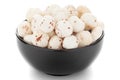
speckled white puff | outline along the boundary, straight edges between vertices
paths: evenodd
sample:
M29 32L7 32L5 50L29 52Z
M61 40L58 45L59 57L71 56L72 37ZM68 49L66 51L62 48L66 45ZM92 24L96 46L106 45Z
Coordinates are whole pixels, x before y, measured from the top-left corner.
M83 47L89 45L93 42L92 37L89 31L82 31L78 33L77 32L76 36L79 41L79 47Z
M66 37L64 38L63 43L63 48L68 49L73 49L78 47L79 42L77 38L73 35L72 36Z
M54 16L54 17L56 21L67 20L69 17L69 13L67 9L63 8L62 8L56 12Z
M76 8L72 5L69 5L64 8L67 9L69 17L74 16L78 16L78 12Z
M35 15L33 18L32 22L31 25L32 23L32 28L33 32L38 31L42 31L46 33L49 33L53 31L55 27L55 22L53 17L48 15L46 15L43 17L39 15Z
M73 28L71 24L67 21L65 20L61 20L63 21L58 21L57 25L56 26L55 33L56 31L57 36L62 37L62 38L70 36L73 32Z
M78 6L77 9L78 13L78 17L80 17L85 13L91 13L91 11L85 6Z
M40 26L41 31L46 32L44 33L49 33L53 31L55 27L55 22L53 17L48 15L45 15L42 20L42 22Z
M33 37L32 44L36 46L43 47L47 47L48 45L49 36L47 34L41 32L41 33L36 34L38 33L34 34L33 33Z
M34 34L35 33L39 31L41 31L40 28L42 21L43 17L42 16L37 14L38 15L34 15L31 21L31 28Z
M97 20L95 16L94 16L90 13L85 13L81 16L81 20L83 20L83 21L86 25L86 29L89 30L90 30L96 27L97 26L97 22L96 24Z
M22 37L26 36L27 35L32 34L32 30L31 29L30 23L26 21L23 21L18 27L17 32L18 30L18 35Z
M60 10L60 6L59 6L55 4L48 6L45 11L45 14L48 15L54 16L56 13L57 12Z
M104 23L101 21L97 21L97 27L102 27L100 28L104 29Z
M76 16L71 16L68 21L72 24L73 30L75 32L79 32L84 30L85 26L84 22Z
M99 27L94 28L91 33L93 40L94 41L96 41L99 37L100 39L101 34L102 36L102 31L103 31L102 27L98 26Z
M23 36L25 37L23 38L25 42L30 43L28 44L32 44L33 39L33 35L25 35L27 36Z
M33 16L37 14L40 15L42 14L42 11L38 8L30 8L27 13L26 16L27 19L30 23L31 21Z
M62 42L62 39L61 38L57 36L53 36L49 41L49 43L48 48L53 49L61 50L60 49L62 48L62 44L61 46Z

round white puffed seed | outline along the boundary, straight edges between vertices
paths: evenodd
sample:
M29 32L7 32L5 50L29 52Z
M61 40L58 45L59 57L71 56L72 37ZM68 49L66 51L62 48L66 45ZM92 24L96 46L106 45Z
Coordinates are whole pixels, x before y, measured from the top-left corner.
M83 21L86 25L86 29L89 30L91 30L97 26L97 21L96 23L97 20L95 16L94 16L90 13L85 13L81 16L81 20L83 20Z
M83 47L91 44L93 41L92 37L89 31L82 31L78 33L77 32L76 36L79 41L79 47Z
M100 38L101 34L102 36L102 30L103 32L102 27L97 27L93 29L91 33L93 40L94 41L95 41Z
M102 27L100 28L104 29L104 23L100 21L97 21L97 27Z
M32 30L31 29L30 23L26 21L23 21L18 27L17 32L18 30L18 35L22 37L26 36L27 35L32 34Z
M73 28L71 24L67 21L65 20L61 20L63 21L58 21L55 31L57 35L58 36L63 38L66 37L70 36L73 32Z
M51 39L49 41L48 48L53 49L61 49L62 47L61 43L62 45L62 39L61 38L57 36L55 36L51 37Z
M24 41L30 44L32 44L33 36L34 35L27 35L25 36L24 37Z
M73 32L79 32L84 30L85 26L84 22L76 16L71 16L68 21L71 23L73 28Z
M48 15L54 16L57 12L61 9L60 6L54 4L49 6L48 6L45 11L45 14Z
M40 34L34 34L33 37L33 42L32 40L33 45L41 47L47 47L48 45L49 36L47 34L43 33L38 33Z
M70 49L77 48L79 43L78 39L73 35L72 36L66 37L64 38L63 43L63 48L68 49Z
M33 16L37 14L40 15L42 14L42 11L38 8L30 8L27 13L26 16L27 19L30 23L31 21Z
M69 12L66 10L68 9L62 8L59 10L58 10L54 16L54 17L57 23L57 21L59 21L63 20L67 20L69 16Z
M78 17L81 17L83 15L81 14L87 13L91 13L91 11L85 6L78 6L77 9L78 13Z
M35 33L37 32L40 31L40 27L43 19L43 17L39 15L34 15L31 22L31 28L34 34Z
M69 17L74 16L78 16L78 13L76 9L73 5L69 5L65 7L67 9Z
M52 16L46 15L43 17L39 15L35 15L33 18L31 25L32 23L32 30L33 32L38 31L42 31L46 33L52 32L53 31L55 26L55 22Z
M53 17L48 15L45 15L42 20L42 22L40 26L40 30L46 33L49 33L53 31L55 27L55 22Z

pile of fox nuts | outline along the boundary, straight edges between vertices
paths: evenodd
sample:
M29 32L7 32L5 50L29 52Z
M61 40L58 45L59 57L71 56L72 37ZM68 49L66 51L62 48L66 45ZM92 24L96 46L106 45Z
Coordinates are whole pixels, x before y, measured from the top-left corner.
M73 49L75 48L88 46L94 42L101 37L103 30L104 25L103 22L97 20L97 19L86 6L78 6L77 8L73 7L75 6L69 5L63 8L57 5L50 5L43 11L42 11L38 8L30 8L26 15L26 20L24 21L18 26L17 31L18 35L23 38L23 40L29 44L40 47L45 48L53 49L57 50L66 49Z

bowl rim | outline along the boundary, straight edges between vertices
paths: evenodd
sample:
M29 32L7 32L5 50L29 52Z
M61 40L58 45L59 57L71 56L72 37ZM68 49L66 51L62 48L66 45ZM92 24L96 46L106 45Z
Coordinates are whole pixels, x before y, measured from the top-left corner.
M87 48L95 45L101 41L103 39L104 35L104 31L102 31L102 35L94 42L89 45L84 47L80 47L71 49L62 49L58 50L46 48L47 47L43 48L38 46L36 46L32 44L30 44L24 41L23 38L18 35L17 30L16 32L16 37L23 43L27 45L31 46L35 48L39 48L45 50L49 51L47 50L52 51L74 51L74 50Z

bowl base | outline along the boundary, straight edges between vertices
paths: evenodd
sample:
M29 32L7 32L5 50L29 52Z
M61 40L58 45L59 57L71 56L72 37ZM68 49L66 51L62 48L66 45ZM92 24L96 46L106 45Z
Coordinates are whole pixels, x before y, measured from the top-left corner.
M57 74L45 73L52 76L67 76L72 74Z

